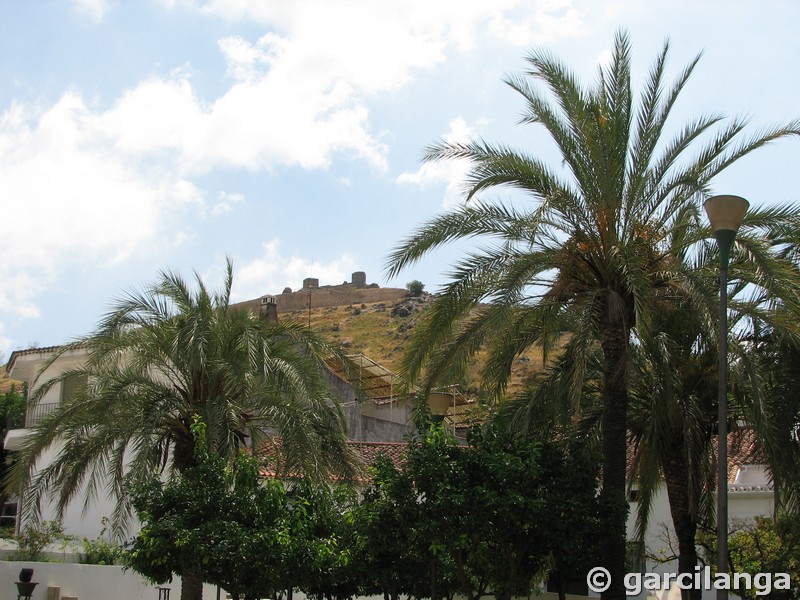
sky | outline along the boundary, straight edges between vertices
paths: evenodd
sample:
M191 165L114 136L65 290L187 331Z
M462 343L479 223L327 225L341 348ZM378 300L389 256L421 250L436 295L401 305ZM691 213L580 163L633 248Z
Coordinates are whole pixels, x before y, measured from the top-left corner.
M6 358L15 349L62 344L90 332L118 297L156 280L160 271L173 270L219 288L227 256L235 266L234 300L244 300L300 287L304 277L317 277L323 286L349 281L353 271L366 271L367 281L398 288L417 278L432 292L446 282L448 269L466 247L443 248L390 281L384 276L387 255L422 223L462 202L465 163L421 163L424 147L440 139L462 141L475 138L510 145L558 164L557 154L536 126L518 124L523 101L503 80L524 73L529 53L543 48L562 58L587 85L596 80L597 66L607 60L615 31L627 29L633 44L634 84L638 90L663 42L670 40L670 80L700 51L704 55L673 113L672 131L703 113L750 117L750 132L800 117L800 37L796 33L800 4L794 1L524 0L0 0L0 354ZM714 182L714 192L741 195L757 206L800 200L800 140L783 140L742 160ZM489 196L502 201L511 193L499 188Z

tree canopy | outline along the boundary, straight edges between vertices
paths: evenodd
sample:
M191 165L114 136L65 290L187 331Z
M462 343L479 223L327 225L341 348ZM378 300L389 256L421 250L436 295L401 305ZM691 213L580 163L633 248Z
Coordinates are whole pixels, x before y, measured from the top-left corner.
M155 283L122 296L93 333L61 348L45 366L56 363L63 354L77 349L86 355L85 362L46 381L34 381L28 404L33 407L53 388L76 379L86 383L37 424L18 456L10 477L13 489L24 490L27 514L36 516L47 498L55 497L55 511L60 515L76 495L84 494L86 505L102 491L118 500L113 522L119 532L126 524L131 513L124 474L143 479L158 471L169 477L196 465L195 442L190 430L194 418L200 416L206 424L205 441L208 451L232 461L243 447L257 448L280 435L282 469L318 479L333 473L346 478L356 472L346 437L341 403L326 378L324 360L335 351L301 324L266 319L230 302L234 270L229 260L222 290L213 294L197 274L193 287L175 272L162 272ZM199 582L185 575L182 582L193 581L191 592L184 591L183 600L199 598ZM40 467L39 460L50 448L57 452L53 461Z
M599 360L603 459L603 504L607 529L602 557L613 581L604 598L624 598L626 503L625 490L631 344L635 335L649 331L663 306L677 299L708 315L717 298L709 276L716 250L699 206L711 192L714 178L745 155L777 139L800 134L800 122L796 121L747 135L747 120L714 114L698 117L679 127L667 122L700 57L693 59L670 85L666 73L669 43L659 52L637 99L632 90L632 47L626 32L616 34L609 62L599 67L595 84L583 86L566 65L545 49L529 55L526 74L508 78L507 83L522 96L526 107L520 122L542 127L558 149L561 162L551 166L532 153L480 140L436 143L426 150L425 161L469 160L464 205L425 222L390 254L386 271L393 276L444 244L469 238L480 242L451 270L451 278L416 330L403 363L403 375L409 384L421 377L426 388L457 380L479 347L489 350L482 373L485 388L498 396L504 391L514 359L532 344L540 345L547 359L558 349L567 399L577 407L588 377ZM752 284L753 295L762 299L761 311L782 303L797 315L800 274L796 264L800 206L751 209L737 240L732 274ZM520 202L491 201L485 195L499 186L521 191ZM738 280L731 285L741 292Z

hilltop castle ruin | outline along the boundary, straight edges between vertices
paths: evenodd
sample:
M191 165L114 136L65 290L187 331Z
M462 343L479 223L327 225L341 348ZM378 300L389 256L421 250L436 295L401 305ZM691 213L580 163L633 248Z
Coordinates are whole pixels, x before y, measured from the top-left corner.
M310 277L303 280L303 285L301 289L295 291L287 287L279 294L271 295L274 299L280 312L289 312L324 307L366 303L396 301L402 299L407 293L405 289L397 288L382 288L376 283L367 284L366 272L358 271L352 274L350 283L346 281L339 285L331 285L319 286L319 279ZM259 298L239 303L238 306L246 306L255 312L259 311L263 299Z

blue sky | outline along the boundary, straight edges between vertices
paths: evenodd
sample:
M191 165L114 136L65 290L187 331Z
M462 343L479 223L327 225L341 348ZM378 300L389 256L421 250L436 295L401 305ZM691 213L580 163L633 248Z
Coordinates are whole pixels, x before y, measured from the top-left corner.
M336 285L362 269L370 282L400 287L417 278L434 292L460 249L445 249L389 282L382 274L387 254L419 224L458 202L465 164L420 164L423 147L441 137L457 140L473 137L514 145L558 162L553 150L535 127L516 125L523 104L502 78L523 71L528 51L545 46L564 59L585 81L594 79L597 64L606 59L615 29L626 28L633 39L636 82L640 82L667 36L671 41L670 71L674 76L700 50L705 54L672 118L676 128L695 115L718 112L751 117L752 130L800 117L800 39L796 34L800 6L797 2L763 1L438 0L385 2L325 0L0 0L0 354L35 345L55 345L89 332L119 294L154 280L159 270L197 271L212 287L219 283L226 255L234 259L238 301L299 286L305 276ZM714 192L743 195L755 204L794 202L800 198L800 140L786 140L742 161L717 181Z

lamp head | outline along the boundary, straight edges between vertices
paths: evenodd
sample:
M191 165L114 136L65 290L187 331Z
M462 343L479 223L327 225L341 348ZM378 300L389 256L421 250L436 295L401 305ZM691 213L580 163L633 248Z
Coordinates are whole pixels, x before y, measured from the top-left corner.
M713 231L716 233L720 231L732 231L735 235L742 223L747 210L749 206L749 202L742 197L731 195L719 195L712 197L705 201L704 206L706 212Z
M427 403L433 417L442 420L446 415L449 408L453 405L454 399L454 394L446 392L431 392L427 399Z
M703 204L720 250L720 268L727 270L730 251L733 245L737 232L743 221L749 205L748 201L738 196L728 195L718 195L710 198Z

